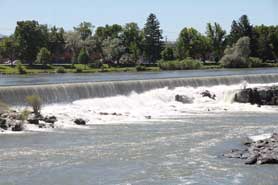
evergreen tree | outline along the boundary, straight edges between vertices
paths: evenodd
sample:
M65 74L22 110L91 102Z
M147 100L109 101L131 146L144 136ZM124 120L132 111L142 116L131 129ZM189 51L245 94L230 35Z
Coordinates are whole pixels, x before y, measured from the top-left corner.
M154 63L160 58L160 54L162 49L162 42L161 40L163 39L162 35L162 31L160 28L160 24L155 14L150 14L145 25L144 30L144 54L146 58L150 63Z
M78 56L78 63L83 64L84 64L84 67L85 69L87 64L88 66L89 58L89 57L85 49L83 47L80 51L79 55Z
M37 61L37 63L45 65L45 66L50 63L51 59L51 55L50 51L46 48L44 47L43 49L42 47L37 55L36 63Z

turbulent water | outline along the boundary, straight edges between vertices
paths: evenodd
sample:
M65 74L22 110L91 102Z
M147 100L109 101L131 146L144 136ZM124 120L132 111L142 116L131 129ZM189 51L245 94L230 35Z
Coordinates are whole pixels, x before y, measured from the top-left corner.
M155 184L159 185L194 184L208 185L251 184L276 185L278 178L278 167L269 165L261 166L245 166L242 161L226 159L222 157L222 154L234 147L239 147L243 137L274 132L278 132L277 121L277 107L259 107L247 104L233 103L234 94L240 89L247 87L273 85L277 83L277 75L250 75L248 76L216 77L141 81L89 83L83 84L51 85L28 87L8 87L0 89L0 96L6 97L13 92L14 96L23 97L25 92L39 92L46 102L60 101L64 103L50 104L43 107L43 114L52 114L58 117L58 122L55 129L38 131L30 126L24 134L9 135L5 134L0 136L0 184L43 184L47 185L60 184L99 184L118 185L141 184L145 185ZM175 94L186 95L192 100L193 104L183 104L175 101ZM74 118L82 118L86 120L88 125L84 127L77 126L72 123ZM205 89L216 95L216 101L200 95ZM19 97L17 102L21 104Z

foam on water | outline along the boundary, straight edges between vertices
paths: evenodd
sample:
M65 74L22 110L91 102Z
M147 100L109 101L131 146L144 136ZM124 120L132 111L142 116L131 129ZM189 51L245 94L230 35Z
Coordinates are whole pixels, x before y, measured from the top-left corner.
M133 92L129 95L119 95L111 97L79 100L68 104L60 104L48 105L43 108L43 114L53 114L57 116L59 121L57 125L61 127L78 127L73 124L73 120L76 118L82 118L86 120L88 124L128 124L133 123L147 124L157 122L163 122L163 120L170 118L175 118L176 123L180 118L182 122L184 117L196 116L197 115L201 117L212 116L219 116L226 112L262 112L271 113L276 111L277 108L265 106L260 108L255 105L234 103L233 100L235 93L242 88L243 84L239 84L235 85L221 85L209 87L178 87L173 89L165 88L156 89L140 93ZM183 104L175 101L175 96L178 94L187 96L193 100L193 104ZM216 95L216 101L206 97L202 97L201 92L205 91L207 90ZM267 86L264 84L245 84L249 87ZM267 84L269 86L274 85L274 83L270 84Z

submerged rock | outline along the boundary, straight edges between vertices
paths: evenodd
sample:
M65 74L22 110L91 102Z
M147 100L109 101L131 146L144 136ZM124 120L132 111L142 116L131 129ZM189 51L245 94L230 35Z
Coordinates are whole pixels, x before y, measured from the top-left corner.
M80 125L86 125L86 121L80 118L79 119L75 119L74 122L75 124Z
M252 141L251 139L247 140L250 142L246 143L245 144L246 148L244 149L234 149L224 155L225 157L230 158L234 158L243 159L245 160L245 164L251 165L256 164L277 164L278 162L278 134L275 133L270 136L272 137L266 137L266 135L264 135L260 138L264 138L264 139ZM259 138L261 137L256 137Z
M193 103L193 100L185 95L176 95L175 97L175 101L180 102L185 104L189 104Z

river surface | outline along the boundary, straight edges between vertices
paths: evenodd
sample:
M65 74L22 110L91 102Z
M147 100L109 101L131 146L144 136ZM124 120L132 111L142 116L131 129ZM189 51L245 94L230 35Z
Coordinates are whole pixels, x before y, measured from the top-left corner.
M9 133L0 134L0 185L28 185L32 184L55 185L79 185L186 185L190 184L205 185L228 185L232 184L255 185L276 185L278 180L278 165L250 166L244 165L244 161L233 159L222 158L222 154L234 148L239 148L244 138L255 135L278 132L278 108L265 106L261 108L247 104L239 104L232 101L234 93L243 86L253 87L278 84L278 78L277 82L269 83L219 84L214 86L184 87L154 89L139 93L133 92L127 95L118 94L114 96L85 99L61 104L51 104L43 107L43 114L55 115L59 118L55 129L38 130L28 126L25 132L17 134ZM230 75L243 74L256 74L277 73L275 69L238 71ZM185 94L192 100L192 104L182 104L174 100L175 94ZM22 85L22 81L17 77L10 76L5 85ZM167 78L175 77L191 77L185 72L167 72ZM87 126L81 127L73 124L73 118L84 118L87 122ZM221 76L223 72L199 71L195 75L204 76L217 75ZM204 90L208 90L216 95L216 101L200 95ZM48 76L46 83L57 83L58 78ZM151 73L147 73L148 78L166 77L161 74L155 73L153 77ZM118 80L127 80L128 77L124 77L119 74L115 74ZM146 78L135 73L133 78ZM61 75L59 81L65 82ZM25 84L32 83L27 80ZM185 76L176 75L180 73Z
M274 74L278 73L278 68L263 68L261 69L228 69L206 70L198 70L176 71L149 72L144 72L132 73L128 72L106 73L84 74L49 74L27 75L0 75L0 86L28 85L54 84L61 83L75 83L86 82L109 81L115 81L138 80L158 79L173 78L185 78L196 77L219 76L239 75L254 74L270 74L270 73Z

